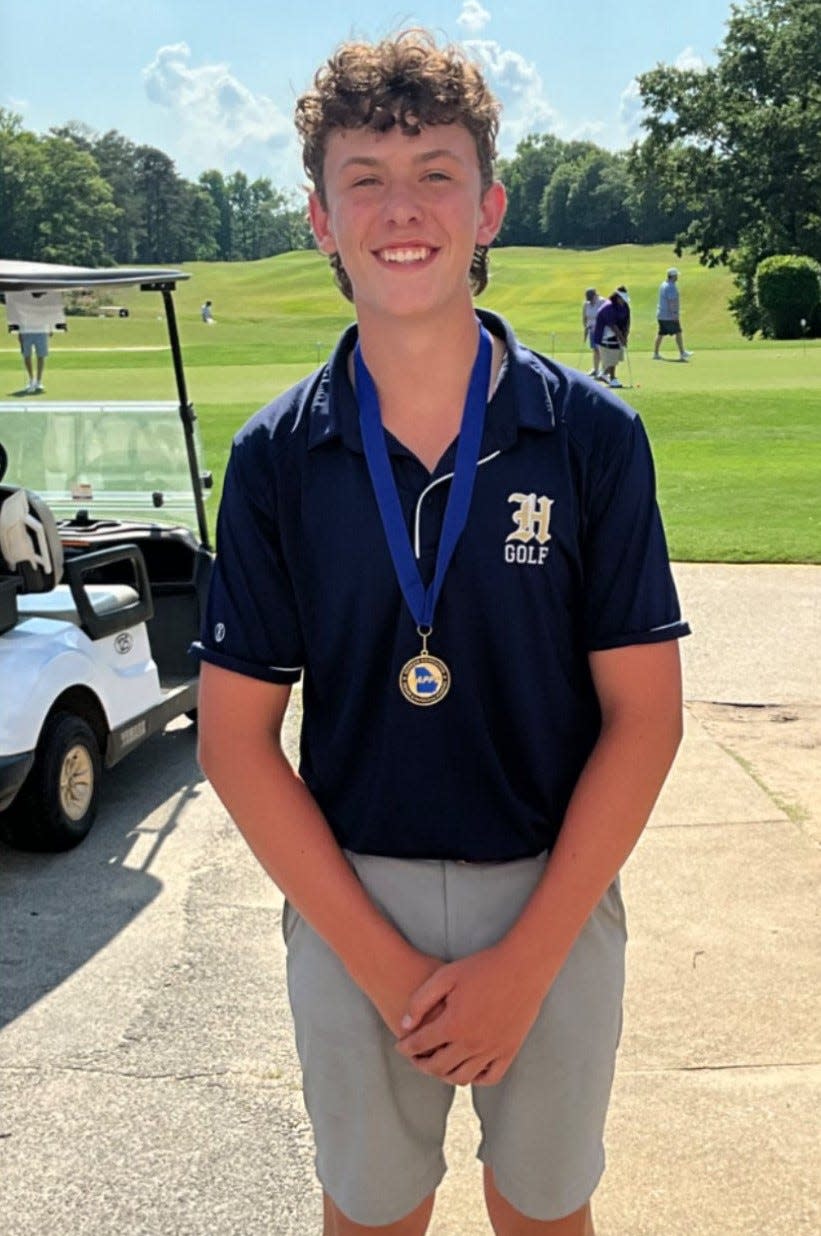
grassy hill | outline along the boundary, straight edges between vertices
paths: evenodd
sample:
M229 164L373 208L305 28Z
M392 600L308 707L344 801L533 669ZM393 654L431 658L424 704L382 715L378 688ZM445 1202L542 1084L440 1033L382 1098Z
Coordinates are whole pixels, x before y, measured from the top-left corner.
M622 394L641 414L653 439L662 505L673 555L679 559L741 561L821 561L817 490L821 466L821 341L779 343L743 340L726 308L732 286L729 271L703 269L693 257L676 258L668 246L621 246L595 251L502 248L491 253L491 284L478 303L506 315L524 342L566 364L587 366L588 354L581 350L581 305L585 286L594 285L605 295L621 282L629 287L632 305L631 365L633 386ZM320 363L354 313L335 289L325 260L315 252L301 252L253 263L189 264L190 280L179 286L177 305L190 394L198 410L207 459L219 486L232 433L254 410ZM116 295L132 311L128 319L71 318L68 336L55 338L46 374L48 398L171 398L175 391L158 296L134 291ZM689 365L673 364L674 345L667 343L668 364L651 362L658 285L671 263L679 266L685 339L696 354ZM14 340L0 343L0 398L20 390L22 369ZM199 304L211 298L217 324L209 329L199 319ZM623 365L620 376L629 383L631 372Z

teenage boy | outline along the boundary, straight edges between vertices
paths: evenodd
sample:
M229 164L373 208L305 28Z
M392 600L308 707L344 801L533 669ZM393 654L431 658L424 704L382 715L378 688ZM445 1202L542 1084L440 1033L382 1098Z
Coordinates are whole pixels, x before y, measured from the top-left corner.
M589 1201L603 1169L602 1133L620 1027L625 927L617 877L650 812L681 737L678 637L685 632L671 580L646 440L636 414L581 375L528 351L499 317L474 311L471 295L487 282L487 251L503 220L505 192L491 174L499 110L476 67L418 30L372 45L341 46L296 105L315 237L357 312L328 364L257 414L235 438L219 517L219 551L201 645L200 744L203 767L255 854L284 894L289 991L323 1191L326 1236L372 1231L413 1236L425 1232L444 1165L442 1142L454 1085L470 1084L481 1123L486 1202L495 1232L575 1236L592 1232ZM279 742L290 686L303 676L300 776L292 772Z

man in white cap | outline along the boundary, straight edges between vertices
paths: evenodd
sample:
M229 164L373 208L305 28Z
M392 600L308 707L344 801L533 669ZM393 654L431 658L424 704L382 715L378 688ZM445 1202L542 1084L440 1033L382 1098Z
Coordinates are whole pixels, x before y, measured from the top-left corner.
M685 349L680 321L680 301L677 283L679 275L678 268L668 268L666 280L660 284L657 312L658 332L655 340L653 360L661 360L660 347L664 336L674 336L679 352L680 362L686 362L693 353Z

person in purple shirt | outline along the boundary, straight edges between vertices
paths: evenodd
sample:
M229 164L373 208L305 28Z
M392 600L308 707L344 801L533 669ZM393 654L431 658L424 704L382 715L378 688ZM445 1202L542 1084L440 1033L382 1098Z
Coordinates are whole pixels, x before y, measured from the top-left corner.
M624 357L630 330L630 302L626 287L620 285L603 304L597 313L593 333L592 344L599 349L602 372L599 379L614 388L620 388L623 384L616 378L616 366Z

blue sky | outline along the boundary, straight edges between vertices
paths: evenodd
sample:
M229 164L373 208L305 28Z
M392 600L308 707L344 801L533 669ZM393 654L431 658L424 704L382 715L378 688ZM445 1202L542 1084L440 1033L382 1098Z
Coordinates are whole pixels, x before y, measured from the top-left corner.
M314 70L338 42L352 36L376 38L406 25L422 24L444 38L467 42L505 108L500 144L502 154L512 155L517 141L528 132L552 131L562 138L589 138L612 149L625 148L639 133L635 76L660 62L699 67L713 62L730 9L729 0L693 0L667 5L649 0L620 0L611 6L577 0L418 0L413 6L392 8L385 0L289 0L39 0L35 5L0 0L0 104L21 114L26 127L39 132L72 119L101 132L115 128L135 142L158 146L174 159L181 174L194 180L207 167L269 177L275 186L289 190L302 182L291 119L295 97L308 85Z

